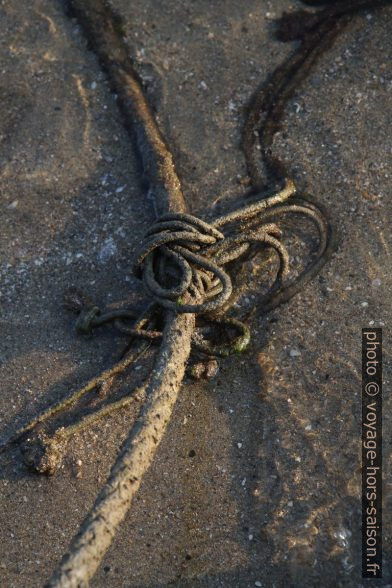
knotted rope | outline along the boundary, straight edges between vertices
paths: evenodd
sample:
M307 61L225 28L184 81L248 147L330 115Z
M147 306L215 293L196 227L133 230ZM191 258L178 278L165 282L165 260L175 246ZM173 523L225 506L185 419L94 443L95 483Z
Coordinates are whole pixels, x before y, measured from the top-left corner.
M24 461L32 463L36 471L52 473L58 460L49 463L46 457L52 446L107 414L133 401L130 395L85 415L72 425L56 428L49 437L39 427L74 405L83 397L95 389L108 391L115 378L120 375L155 342L163 341L162 326L156 311L161 307L180 313L195 313L198 321L191 337L192 348L209 355L226 356L246 349L250 339L250 330L242 321L226 315L240 294L241 265L260 249L272 248L278 256L278 267L272 284L257 306L260 313L265 313L293 296L319 270L332 250L331 230L321 207L303 198L294 197L295 189L293 182L289 180L281 191L269 197L262 195L254 196L255 202L208 222L184 212L186 208L170 152L154 121L133 67L129 63L129 50L117 34L111 10L101 2L72 2L118 96L126 121L132 120L138 144L143 146L140 153L158 209L168 211L150 227L136 255L133 272L141 279L151 300L142 313L127 309L113 310L104 313L91 301L71 294L65 306L79 314L76 325L77 331L85 334L106 323L111 323L133 341L133 354L129 346L121 360L58 403L52 406L15 432L0 448L29 433L32 450ZM263 185L259 160L260 156L279 179L289 175L272 156L272 141L291 91L301 77L309 56L310 61L324 30L316 28L314 46L308 34L298 50L283 66L277 69L270 83L256 94L245 125L243 148L253 186L258 189ZM275 223L280 217L293 213L303 215L315 222L319 235L319 246L314 261L293 279L286 279L289 272L289 254L281 239L281 231ZM218 333L218 345L211 340L211 324ZM40 450L36 451L33 431L37 432ZM325 38L328 43L329 22Z
M137 254L134 269L135 275L142 278L147 291L159 305L181 313L194 313L203 315L218 311L223 308L231 296L233 289L231 277L223 268L226 264L239 258L250 246L253 241L274 247L279 254L284 273L288 266L288 256L284 247L278 240L282 233L275 224L263 225L248 234L225 238L224 234L215 227L191 215L179 213L165 215L156 222L147 233L145 240ZM189 299L202 301L195 304L185 303Z
M226 302L232 293L232 285L230 277L219 264L216 252L221 250L224 242L224 235L212 225L205 222L192 215L183 213L174 213L162 216L150 228L140 249L137 253L134 268L135 275L142 279L147 292L162 306L180 312L190 312L202 314L216 310ZM188 304L184 302L189 299L202 301L197 304ZM217 250L210 249L217 246Z
M162 332L157 328L156 311L159 306L181 313L195 313L202 325L197 324L192 336L192 348L207 355L223 357L246 350L250 341L250 331L245 323L226 314L238 297L235 287L239 266L260 248L271 248L277 253L278 265L275 278L265 299L269 309L276 298L280 304L285 295L290 296L293 284L307 274L307 268L294 280L284 280L289 272L289 254L281 239L282 233L279 227L272 221L287 214L298 213L312 220L318 229L319 239L317 259L321 259L328 244L328 223L322 213L314 203L295 197L294 183L288 180L283 190L269 197L264 197L208 223L192 215L183 213L169 213L162 216L150 227L136 255L133 268L135 275L143 281L146 291L152 299L142 313L127 309L114 310L104 313L90 300L77 291L68 292L66 306L78 314L76 326L79 332L87 334L97 327L110 322L120 331L141 341L134 354L127 355L110 369L93 379L80 389L39 415L28 424L17 431L14 438L18 438L71 406L96 387L103 386L125 371L148 347L150 343L162 341ZM109 413L129 403L131 397L125 397L82 417L76 424L58 428L50 437L38 429L36 435L31 435L23 450L25 459L35 470L50 473L57 467L61 446L68 437ZM223 337L217 344L211 341L211 326L218 329Z
M128 126L131 121L156 209L171 213L162 217L152 226L139 250L134 268L154 302L129 326L123 320L136 318L130 311L113 311L103 315L96 306L82 304L77 327L84 332L112 320L117 327L133 336L139 336L139 356L153 338L163 339L149 383L137 392L139 397L147 397L147 403L141 412L107 482L57 571L48 585L54 588L87 585L99 565L149 466L170 419L184 372L184 366L195 338L195 317L188 313L195 313L205 322L244 324L223 316L233 303L233 288L238 265L260 247L270 247L278 253L279 265L274 282L261 302L261 309L264 313L292 297L321 267L331 253L334 242L321 208L303 198L283 204L295 191L292 184L276 195L240 209L209 224L185 213L186 206L170 152L155 122L133 68L129 64L129 50L118 32L121 25L105 1L93 0L71 0L78 16L109 77ZM286 104L315 61L350 20L350 12L366 6L383 5L383 0L349 0L332 3L337 7L325 9L315 16L303 14L284 23L283 32L287 38L300 38L299 48L273 73L268 83L255 96L244 131L243 149L254 189L264 185L260 165L260 155L275 180L287 177L283 163L273 155L273 138L278 129ZM70 397L47 411L21 431L33 433L27 440L28 460L36 471L52 473L59 461L55 455L66 437L131 401L130 395L103 407L72 425L58 429L50 436L35 427L73 403L97 386L109 385L136 358L126 356L116 366L100 375ZM288 273L289 257L277 226L268 222L287 213L300 213L313 220L319 232L319 247L316 259L293 280L282 280ZM151 330L156 326L162 330L162 322L156 323L153 309L159 305L181 314L163 313L164 332ZM223 348L215 349L205 341L195 340L199 346L207 346L205 352L219 354ZM249 341L243 333L240 349ZM317 4L326 4L326 0L312 0Z
M180 213L169 213L162 216L149 228L141 245L136 253L133 268L134 274L141 280L152 302L143 320L135 323L138 314L130 310L115 310L103 314L95 304L74 293L66 306L79 314L76 325L78 332L86 334L106 323L113 322L117 329L129 336L159 342L163 333L146 325L158 306L167 308L177 313L194 313L225 332L234 331L234 335L217 345L212 344L204 335L202 327L196 328L192 340L193 348L206 354L224 357L244 350L250 342L250 329L241 321L225 315L238 298L240 292L236 278L243 262L260 248L271 248L277 253L278 267L275 278L264 299L266 307L273 308L275 298L280 304L284 298L292 295L293 284L306 277L307 270L290 282L284 283L289 271L289 254L281 240L282 232L276 224L269 221L283 215L295 213L306 216L315 223L319 234L319 246L316 259L322 259L328 243L328 222L315 204L304 199L294 198L296 188L290 179L281 191L269 197L260 198L251 204L219 217L209 223L190 214Z
M313 203L297 199L295 203L282 204L296 193L294 184L288 180L284 189L271 197L262 199L208 223L192 215L183 213L172 213L161 216L148 231L142 244L137 252L133 270L136 277L142 279L145 289L157 304L179 313L194 313L198 315L216 316L221 315L232 306L233 281L228 266L232 262L245 260L251 248L270 247L278 254L279 265L275 280L270 289L271 293L277 290L289 272L289 254L281 240L282 232L275 223L265 222L271 218L289 213L299 213L313 220L318 228L320 243L318 255L322 255L327 243L328 224L323 215Z

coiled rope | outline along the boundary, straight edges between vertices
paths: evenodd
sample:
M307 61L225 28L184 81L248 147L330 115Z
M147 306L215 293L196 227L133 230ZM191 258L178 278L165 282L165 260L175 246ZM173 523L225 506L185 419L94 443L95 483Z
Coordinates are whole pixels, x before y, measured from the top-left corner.
M157 220L148 231L142 244L136 255L134 266L134 274L143 280L144 287L150 296L161 306L179 313L195 313L199 315L218 314L228 310L233 289L232 277L225 267L231 262L246 258L246 254L252 245L261 248L270 247L277 253L279 264L275 280L269 291L274 292L289 272L289 253L281 240L282 232L275 223L265 222L271 218L288 213L299 213L313 220L318 229L320 242L318 256L322 256L327 244L328 223L315 205L304 200L286 204L282 204L296 193L293 182L288 181L285 188L275 196L259 200L255 203L208 223L190 214L174 213L164 215ZM197 303L189 303L188 300L197 300ZM224 232L231 226L227 234Z
M334 248L334 239L325 211L310 198L297 196L293 181L286 179L283 189L269 197L261 193L252 196L254 202L207 222L185 212L186 207L170 151L161 134L146 101L137 75L129 59L129 51L118 32L113 13L105 2L75 1L71 3L115 90L127 126L132 120L132 127L149 183L149 190L154 194L158 212L164 211L149 229L137 252L133 272L142 280L150 301L142 313L124 309L104 313L91 301L72 295L67 301L67 307L79 314L76 325L78 332L87 333L104 324L111 323L133 341L133 354L128 352L119 362L19 429L0 448L17 439L74 405L91 390L105 386L126 370L153 342L162 342L162 326L157 319L159 307L182 313L195 313L201 325L197 324L192 336L192 348L209 355L224 356L244 350L249 344L250 332L245 323L226 314L237 300L240 290L241 268L250 256L259 250L269 248L277 253L278 263L275 277L267 292L253 308L253 312L265 313L291 298L320 270ZM267 84L257 91L251 104L243 135L243 149L253 188L260 192L263 181L260 158L276 181L290 176L283 163L273 156L272 141L282 119L285 105L298 85L306 76L317 58L332 42L337 33L349 22L352 12L372 3L364 0L348 1L346 9L326 10L298 20L294 14L283 18L282 25L287 36L301 40L298 48L273 74ZM282 240L282 232L275 223L281 217L295 213L310 219L316 226L319 237L318 249L311 262L296 276L289 279L289 254ZM129 396L83 417L72 426L57 428L52 434L50 443L67 437L128 402ZM34 470L52 473L56 466L42 464L42 456L33 454ZM212 324L225 335L215 344L206 336ZM384 5L386 0L374 0L375 5ZM46 446L50 442L43 437L41 445Z

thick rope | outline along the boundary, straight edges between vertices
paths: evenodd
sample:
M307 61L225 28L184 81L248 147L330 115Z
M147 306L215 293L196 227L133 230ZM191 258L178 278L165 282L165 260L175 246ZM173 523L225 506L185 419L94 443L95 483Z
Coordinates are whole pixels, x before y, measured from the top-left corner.
M91 301L79 300L73 309L79 314L76 325L78 332L87 334L97 327L112 322L116 328L138 342L133 353L125 355L116 365L38 416L0 445L0 449L55 416L73 406L91 390L108 385L129 367L151 342L162 342L162 330L158 329L154 314L157 308L162 307L177 314L194 313L225 331L225 341L214 344L205 338L203 329L196 328L192 336L192 348L206 354L224 356L244 350L250 342L249 328L238 320L224 316L236 301L241 290L238 284L243 263L257 249L271 248L277 253L278 267L274 281L264 296L253 309L265 313L291 298L321 269L334 247L334 240L330 225L322 208L309 198L297 198L293 181L287 179L283 189L269 197L260 194L254 202L208 223L184 212L185 206L179 182L172 163L172 157L158 129L144 97L140 84L129 60L127 47L117 34L113 14L105 3L89 2L80 5L76 1L73 5L88 33L116 92L127 122L133 120L136 139L144 148L140 150L150 184L150 190L167 211L152 225L138 251L134 266L134 273L141 278L152 303L142 315L125 309L104 313ZM260 155L276 179L289 176L283 163L272 156L272 141L281 121L286 103L299 83L305 78L318 56L331 44L337 34L349 21L353 12L365 7L389 4L391 0L351 0L315 13L293 13L283 17L278 33L282 39L300 38L300 46L274 73L268 83L255 95L244 130L243 150L254 187L261 187ZM273 221L292 213L304 215L316 225L319 236L318 250L311 263L295 279L287 280L289 272L289 256L278 227ZM56 429L51 438L66 437L109 412L111 407L121 406L122 401L103 407L74 425ZM37 471L46 471L39 465Z
M148 400L105 486L66 556L48 586L69 588L87 585L111 542L117 527L125 515L166 429L182 380L191 345L204 353L224 356L245 349L249 342L249 330L241 321L223 316L235 301L234 290L238 268L256 249L271 248L277 253L278 265L275 280L261 303L261 311L265 312L289 299L322 267L333 249L331 229L321 208L308 198L296 199L294 184L288 180L284 189L269 198L263 197L251 204L208 223L185 213L186 206L172 157L145 99L141 85L129 60L128 48L117 31L118 23L105 0L70 0L74 9L106 71L128 126L132 125L158 218L147 234L137 254L134 271L141 278L153 304L138 318L132 311L114 311L104 314L91 301L78 304L78 332L88 333L96 327L111 322L120 330L135 338L138 351L124 356L120 362L20 429L14 439L23 434L30 435L24 444L25 459L37 472L54 473L66 438L99 418L146 395ZM391 0L332 0L329 7L314 14L302 12L283 17L279 38L301 40L297 50L276 70L267 84L255 95L244 131L243 148L253 188L258 191L263 184L260 156L276 183L288 176L284 164L272 155L272 143L288 100L319 57L348 23L356 10L388 4ZM150 380L133 396L127 396L88 415L68 427L60 427L50 436L40 427L43 422L72 406L89 391L100 386L109 386L154 341L159 341L161 345ZM289 272L289 256L278 227L273 221L289 213L301 214L314 222L320 235L316 259L292 282L285 280ZM198 319L236 332L229 342L216 346L205 339L203 328L197 329L195 324ZM165 329L156 324L154 313L156 307L164 307ZM308 4L328 4L319 0L303 0Z
M302 214L315 222L319 231L320 243L318 255L323 256L327 243L327 223L322 214L314 204L305 202L282 204L295 194L294 184L289 180L284 189L269 198L263 198L252 204L217 219L209 224L192 215L180 213L164 215L150 228L136 256L134 267L134 274L142 279L147 293L161 306L179 313L195 313L201 315L219 312L220 309L228 310L227 303L231 296L233 289L232 278L224 266L243 257L252 245L261 248L272 248L278 255L279 265L275 281L271 288L273 292L289 272L289 255L281 239L281 232L277 225L264 221L292 212ZM189 296L202 300L197 304L184 304L183 300L187 292ZM224 230L228 228L226 236Z

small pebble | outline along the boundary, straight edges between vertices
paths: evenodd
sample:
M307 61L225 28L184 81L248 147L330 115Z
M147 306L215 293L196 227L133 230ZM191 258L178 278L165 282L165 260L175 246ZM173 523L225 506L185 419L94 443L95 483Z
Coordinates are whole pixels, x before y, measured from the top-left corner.
M203 90L207 90L208 88L207 84L203 81L200 82L200 86Z
M368 302L365 301L361 303L362 308L363 307L367 307L368 306Z
M237 443L237 446L240 450L242 447L242 443L238 442L240 443Z
M262 587L262 583L259 581L255 581L255 586L260 587L258 588Z
M11 209L16 209L18 205L18 200L14 200L11 204L8 205L8 208Z
M188 372L191 377L197 380L204 378L208 380L212 379L217 375L219 368L218 362L214 359L206 361L201 361L194 364L189 368Z
M110 238L106 239L98 255L99 260L102 264L103 263L107 262L111 257L115 255L117 251L117 247L112 237L108 237Z
M97 84L95 81L91 83L90 88L93 90L95 90L97 86Z
M205 366L203 362L198 362L191 366L189 370L189 374L192 378L197 380L201 379L205 372Z
M371 284L374 287L379 287L381 284L381 279L377 278L373 280Z
M294 348L290 350L290 357L297 357L301 355L301 352L297 349Z
M218 360L212 359L208 361L206 368L205 376L207 379L211 379L215 377L217 374L219 370L219 365L217 361Z

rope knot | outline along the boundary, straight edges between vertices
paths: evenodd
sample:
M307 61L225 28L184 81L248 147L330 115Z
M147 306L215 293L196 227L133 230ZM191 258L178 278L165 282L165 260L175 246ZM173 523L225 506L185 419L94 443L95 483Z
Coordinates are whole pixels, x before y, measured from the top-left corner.
M64 292L64 307L69 310L77 314L78 316L76 323L76 329L79 334L91 334L91 332L96 323L97 318L100 314L100 309L94 303L89 296L88 296L82 291L75 287L71 287Z
M317 206L306 199L297 197L295 201L287 202L295 193L295 185L287 180L285 187L279 192L268 197L259 199L237 210L216 218L211 224L192 215L183 213L171 213L163 215L152 225L136 255L134 270L136 277L141 278L148 293L162 306L179 313L216 314L217 310L224 313L232 304L234 297L231 276L222 268L231 262L243 260L257 248L272 248L278 256L278 266L274 281L269 288L270 297L281 288L283 293L285 289L293 291L293 285L282 285L289 272L289 254L281 239L282 232L275 222L269 222L290 213L300 214L313 221L317 227L319 235L319 259L327 246L328 225ZM230 265L230 272L235 273L238 266Z
M87 335L91 333L92 330L95 325L96 318L100 315L100 309L96 306L87 306L86 308L82 309L77 319L76 324L76 329L78 333Z
M171 213L161 216L152 226L147 233L143 243L136 255L134 270L136 276L143 279L144 285L149 294L162 306L180 313L192 313L203 314L216 310L226 302L232 293L232 285L230 277L220 266L218 253L225 238L223 233L210 224L189 214L179 213Z

